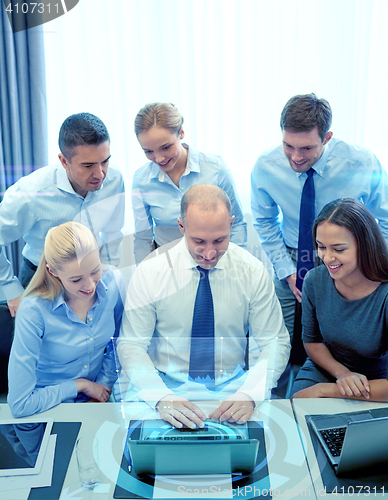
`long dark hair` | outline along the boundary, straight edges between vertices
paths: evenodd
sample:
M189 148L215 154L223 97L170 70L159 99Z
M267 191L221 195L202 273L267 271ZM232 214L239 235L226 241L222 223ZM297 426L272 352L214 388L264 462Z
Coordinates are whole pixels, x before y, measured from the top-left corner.
M316 239L317 227L324 222L328 222L347 229L352 233L356 240L357 244L357 263L360 270L367 279L377 282L388 282L388 248L381 231L374 217L364 204L353 198L341 198L333 201L325 205L314 222L313 231L314 242L316 246Z

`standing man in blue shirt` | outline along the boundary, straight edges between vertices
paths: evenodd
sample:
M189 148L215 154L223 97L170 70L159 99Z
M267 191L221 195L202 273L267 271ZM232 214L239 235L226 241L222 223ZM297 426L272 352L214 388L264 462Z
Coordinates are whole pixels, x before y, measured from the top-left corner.
M33 275L42 255L46 234L50 228L69 221L79 222L90 228L98 242L102 262L117 265L120 259L120 246L124 221L124 184L121 172L109 166L110 155L110 138L107 128L99 118L89 113L80 113L69 116L62 125L59 134L59 145L60 151L58 164L41 168L19 180L5 192L0 208L0 291L7 303L11 315L15 316L24 289ZM14 274L12 266L5 256L5 246L17 240L24 237L25 245L22 252L24 260L18 279Z
M282 145L264 152L259 157L252 171L251 180L252 193L251 204L254 225L259 235L263 248L272 262L275 272L275 289L281 304L286 325L292 339L294 326L295 301L301 302L301 286L297 287L296 277L301 199L309 170L313 169L312 176L315 192L315 217L328 202L344 197L354 197L363 202L371 211L377 219L386 241L388 241L388 206L387 175L376 156L370 151L334 138L330 129L332 121L332 113L330 105L325 99L318 99L315 94L293 96L286 104L282 111L280 123L283 136Z

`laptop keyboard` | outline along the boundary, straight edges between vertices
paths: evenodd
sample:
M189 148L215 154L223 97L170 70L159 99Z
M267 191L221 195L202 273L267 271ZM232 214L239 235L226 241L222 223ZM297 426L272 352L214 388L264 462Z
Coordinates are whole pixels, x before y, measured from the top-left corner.
M346 426L342 427L336 428L319 431L322 437L330 451L332 456L336 457L340 456L345 435L346 430Z

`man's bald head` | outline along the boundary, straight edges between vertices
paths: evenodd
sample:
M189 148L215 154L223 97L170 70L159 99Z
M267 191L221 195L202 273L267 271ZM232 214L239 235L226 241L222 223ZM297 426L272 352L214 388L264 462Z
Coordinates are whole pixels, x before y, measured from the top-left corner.
M195 262L201 267L207 269L214 268L229 246L230 234L234 219L231 215L231 205L228 197L223 190L216 186L210 185L196 185L188 190L183 196L181 204L181 218L178 218L178 223L181 233L184 234L188 250Z
M217 186L206 184L200 184L192 187L186 191L181 200L181 218L183 222L185 221L188 208L191 205L197 205L200 211L207 212L216 212L220 204L224 204L231 218L232 214L232 208L230 200L227 194L222 189Z

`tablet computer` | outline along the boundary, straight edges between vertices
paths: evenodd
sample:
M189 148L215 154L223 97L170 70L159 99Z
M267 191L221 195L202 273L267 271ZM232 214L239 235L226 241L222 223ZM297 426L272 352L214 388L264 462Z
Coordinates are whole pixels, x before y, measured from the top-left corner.
M0 476L38 474L41 470L49 439L53 423L53 419L47 419L38 421L23 419L1 421L0 426Z

